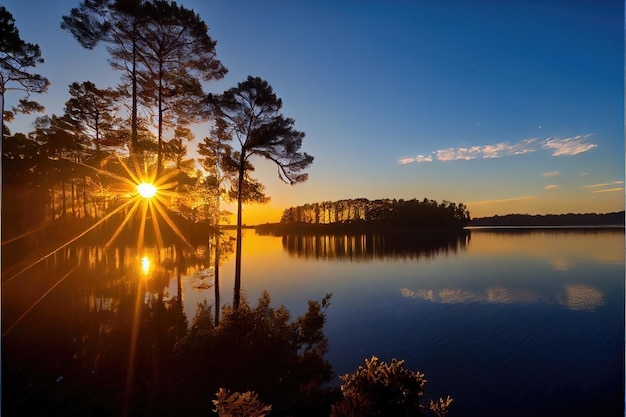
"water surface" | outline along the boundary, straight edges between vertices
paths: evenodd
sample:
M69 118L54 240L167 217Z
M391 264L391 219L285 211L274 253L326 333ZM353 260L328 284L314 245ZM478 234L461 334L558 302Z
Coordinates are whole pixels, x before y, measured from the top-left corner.
M478 229L462 236L391 236L369 235L300 236L262 236L249 229L245 232L242 274L243 291L252 304L267 289L275 304L283 304L296 316L305 312L307 300L321 300L326 293L333 293L325 330L330 342L328 357L338 375L353 371L373 354L388 362L391 358L406 359L406 367L426 373L426 398L451 395L454 399L452 416L581 415L623 415L624 377L624 229L520 229L502 230ZM143 304L156 300L167 302L182 297L187 318L191 319L199 301L215 302L215 289L206 248L200 246L194 251L173 246L160 249L119 247L109 250L77 244L54 255L12 279L22 266L3 263L2 312L3 334L3 361L11 361L9 379L3 369L4 383L22 383L20 375L49 374L60 380L64 378L61 357L85 355L83 343L75 337L87 311L119 311L125 299L139 293ZM233 259L227 259L220 269L220 301L232 303ZM54 349L68 350L64 356Z

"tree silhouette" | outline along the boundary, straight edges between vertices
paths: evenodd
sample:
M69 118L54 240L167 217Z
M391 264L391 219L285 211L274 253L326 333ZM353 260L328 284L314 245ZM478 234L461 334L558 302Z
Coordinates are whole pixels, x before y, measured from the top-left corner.
M291 207L284 210L281 219L281 223L286 224L308 223L313 224L326 224L340 226L346 224L364 225L365 224L389 227L414 228L440 228L453 229L465 227L470 219L470 214L463 202L458 204L447 201L440 203L426 199L419 201L415 199L408 200L382 199L372 201L362 198L333 201L332 202L310 203L295 207Z
M139 146L140 121L138 115L138 108L141 103L147 111L157 131L157 171L162 170L164 154L164 130L170 128L177 129L204 118L200 99L203 94L201 82L223 78L227 70L216 57L215 47L216 43L208 34L207 26L197 13L173 2L160 0L147 1L133 0L85 0L67 16L63 17L62 28L69 30L84 47L91 49L100 42L109 43L112 67L123 72L122 82L128 87L122 91L130 91L131 109L131 131L130 150L136 150Z
M198 14L172 2L154 0L143 5L144 18L138 29L137 57L140 64L138 78L140 90L139 95L147 109L156 108L156 119L158 146L157 169L161 170L163 159L163 132L165 128L185 126L192 121L199 121L202 117L200 98L203 94L200 80L209 81L223 78L227 70L216 57L215 43L208 34L208 28Z
M140 124L138 114L137 42L138 36L137 32L141 19L142 11L141 0L85 0L76 8L71 9L70 14L62 17L61 28L69 31L84 48L93 49L98 43L103 42L110 44L111 66L125 73L125 79L130 86L131 94L131 131L129 149L133 152L138 145Z
M66 103L65 108L65 112L68 118L74 122L80 129L82 134L89 137L95 146L96 154L99 153L103 144L114 143L106 140L112 137L109 133L117 122L115 115L118 109L116 100L119 95L111 89L99 89L91 81L86 81L82 83L75 82L70 85L69 92L71 97Z
M226 127L227 132L237 139L240 147L238 154L237 207L237 233L235 267L234 308L239 307L241 282L241 241L243 193L248 172L251 168L248 160L253 156L259 156L275 163L278 169L278 175L281 180L289 184L307 181L308 175L302 171L313 163L313 157L300 151L304 133L293 129L295 121L280 114L282 100L276 96L268 82L258 77L249 76L246 80L220 95L209 95L206 99L214 111L216 119Z
M43 76L29 72L31 68L44 62L38 45L25 42L20 38L19 32L15 25L15 21L12 15L4 6L0 6L0 125L0 139L4 140L5 98L5 93L10 90L25 91L28 97L31 93L43 93L47 91L50 82ZM19 105L15 107L7 114L9 121L16 112L29 113L33 111L40 111L44 108L37 103L26 98L19 101Z

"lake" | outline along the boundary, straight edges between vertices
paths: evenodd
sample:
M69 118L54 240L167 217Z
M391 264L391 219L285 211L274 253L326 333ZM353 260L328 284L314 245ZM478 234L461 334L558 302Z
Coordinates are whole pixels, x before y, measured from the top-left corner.
M407 367L426 375L425 398L454 397L450 416L485 416L624 415L624 229L474 229L460 236L386 236L370 235L282 236L261 235L246 229L243 242L242 291L253 306L264 290L269 292L275 305L284 304L294 317L305 313L308 300L319 300L332 292L325 333L329 340L328 358L337 375L352 372L374 354L382 360L404 359ZM169 300L181 293L189 320L201 301L215 302L212 274L202 246L191 257L173 247L137 249L118 247L106 251L77 243L27 269L27 260L13 266L3 258L2 316L3 324L3 364L11 360L10 374L3 373L3 384L20 383L19 363L34 373L37 368L55 369L40 352L76 335L67 330L68 323L80 321L80 313L92 309L112 309L115 301L133 281L146 276L143 303L155 298ZM222 303L232 304L234 265L231 255L220 268L220 292Z

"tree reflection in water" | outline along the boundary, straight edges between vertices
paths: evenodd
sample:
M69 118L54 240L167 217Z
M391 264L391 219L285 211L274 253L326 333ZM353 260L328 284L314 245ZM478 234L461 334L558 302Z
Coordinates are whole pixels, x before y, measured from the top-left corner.
M438 255L452 253L465 250L469 243L471 235L469 231L450 232L398 231L399 232L338 234L286 234L282 236L282 244L290 255L305 258L363 262L364 261L389 258L398 259L408 259L431 258Z
M79 269L55 288L55 297L46 297L2 340L3 386L2 415L210 415L214 395L220 387L241 391L255 390L265 402L273 404L274 415L311 415L328 414L330 398L322 387L332 376L331 366L324 358L328 343L322 331L328 299L309 303L309 309L303 316L293 319L287 309L271 307L269 295L265 294L254 308L247 303L237 311L225 309L220 323L216 327L211 305L203 304L190 324L183 307L184 293L180 277L206 270L212 262L204 257L208 251L193 252L184 247L171 246L160 249L144 247L142 251L117 245L105 251L98 247L73 247L33 268L32 276L50 277L51 282L77 265ZM14 282L10 289L12 295L40 279L28 280L30 276ZM168 288L172 279L177 281L177 292L170 294ZM10 322L14 317L2 317Z

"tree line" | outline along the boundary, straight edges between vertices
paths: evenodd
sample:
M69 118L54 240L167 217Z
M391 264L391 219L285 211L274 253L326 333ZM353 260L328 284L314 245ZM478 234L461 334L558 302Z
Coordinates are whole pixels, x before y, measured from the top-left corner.
M221 94L209 94L204 91L206 83L223 78L228 70L216 56L216 41L209 35L207 25L197 13L173 1L157 0L85 0L61 19L61 28L70 32L83 48L92 49L101 43L107 46L111 68L120 73L120 84L114 87L101 87L89 80L72 82L62 115L44 115L36 118L31 132L11 132L7 125L19 113L43 112L43 107L31 99L31 94L46 93L50 81L33 70L44 61L39 46L22 40L12 15L5 7L0 7L0 80L3 193L3 216L12 221L3 223L3 235L12 238L63 219L103 219L136 192L134 182L146 178L167 188L168 200L166 209L192 225L208 223L216 240L225 214L221 208L221 200L237 201L236 284L234 306L238 305L241 270L242 204L268 202L263 185L251 175L254 168L251 160L258 157L270 160L278 167L279 178L289 184L307 181L306 169L313 163L313 157L300 150L304 134L294 128L295 120L281 115L282 102L266 80L251 76ZM191 126L202 126L209 134L198 144L199 162L188 157L188 145L194 138ZM25 96L13 106L5 106L8 93L17 93Z
M625 211L620 212L606 213L600 214L594 213L576 214L572 213L564 214L533 215L527 214L509 214L501 216L485 217L472 219L469 224L471 226L621 226L625 225Z
M407 200L399 199L386 199L370 200L362 198L333 201L319 202L284 209L281 219L281 224L297 224L334 225L368 223L394 227L419 228L451 228L464 227L470 221L470 214L466 206L462 203L458 204L444 200L440 204L436 201L425 198L421 201L416 199Z

